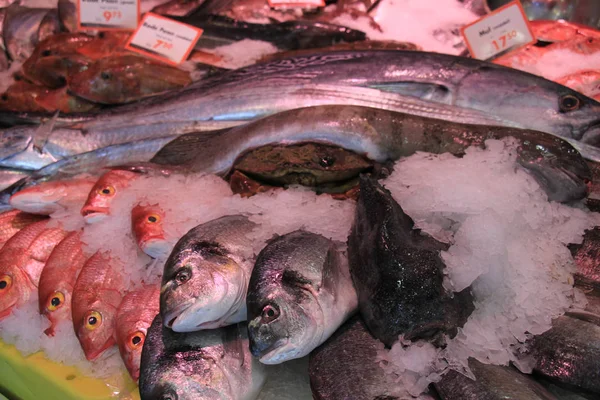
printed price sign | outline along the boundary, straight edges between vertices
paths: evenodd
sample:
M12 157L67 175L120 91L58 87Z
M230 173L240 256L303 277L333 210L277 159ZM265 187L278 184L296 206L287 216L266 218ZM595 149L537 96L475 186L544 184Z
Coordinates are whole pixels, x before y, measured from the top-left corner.
M275 8L308 8L325 7L325 0L268 0L269 6Z
M77 4L78 12L78 30L108 30L112 29L125 30L133 30L138 26L140 18L140 0L78 0Z
M529 26L527 18L519 1L513 1L490 14L460 29L472 57L483 60L487 60L500 53L535 42L536 40Z
M139 27L130 38L126 45L126 49L175 65L185 61L203 32L201 29L169 19L153 13L146 13Z

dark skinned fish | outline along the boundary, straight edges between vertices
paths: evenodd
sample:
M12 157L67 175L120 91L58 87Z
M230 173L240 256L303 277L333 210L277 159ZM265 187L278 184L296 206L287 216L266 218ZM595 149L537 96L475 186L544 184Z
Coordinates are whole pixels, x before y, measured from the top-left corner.
M305 142L315 142L333 145L365 155L370 159L380 162L393 161L420 151L440 154L447 151L460 157L469 146L483 146L485 140L513 137L520 141L517 162L532 175L546 192L550 200L564 202L580 199L586 196L591 173L584 159L566 142L559 138L539 132L512 128L471 125L452 123L378 109L353 106L322 106L286 111L243 126L209 133L183 135L166 146L151 160L157 164L182 165L192 170L227 175L237 158L249 150L271 144L280 143L293 144Z
M265 367L253 358L248 349L248 338L245 324L238 324L224 328L187 333L177 333L163 327L163 321L157 316L148 330L142 352L139 383L141 400L163 400L167 399L188 400L207 400L228 399L251 400L256 397L265 380Z
M580 244L570 244L569 247L576 263L578 272L574 275L577 282L594 287L598 290L600 290L600 227L596 227L586 231L584 235L583 242Z
M443 400L559 400L553 394L548 391L539 383L515 369L510 367L484 364L474 359L469 359L469 367L476 380L472 379L452 370L445 374L440 381L434 384L436 390Z
M254 260L252 248L253 240L247 236L257 226L246 217L238 214L219 218L200 225L192 229L178 241L165 264L161 289L160 310L166 326L178 332L187 332L221 327L246 320L246 294Z
M389 192L374 179L361 175L360 182L360 193L354 222L348 241L350 271L358 294L359 309L370 331L389 347L403 334L406 339L437 338L441 333L453 337L474 309L469 288L454 294L447 292L442 286L444 264L439 254L449 246L440 242L414 228L414 222L402 209Z
M258 255L250 280L246 301L248 314L248 329L252 354L265 364L278 364L292 359L304 357L330 337L342 323L355 312L357 303L356 294L349 275L344 245L316 234L300 230L272 239Z

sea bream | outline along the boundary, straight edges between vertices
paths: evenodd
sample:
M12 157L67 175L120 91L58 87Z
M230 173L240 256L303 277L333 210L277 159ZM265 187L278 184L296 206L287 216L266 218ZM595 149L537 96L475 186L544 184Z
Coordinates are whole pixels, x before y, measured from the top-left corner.
M164 230L163 223L165 215L163 211L158 204L138 204L131 210L131 217L132 231L139 248L145 253L151 257L155 258L164 259L169 256L174 245L174 243L166 238L166 234Z
M179 240L165 263L161 289L160 310L165 326L177 332L188 332L205 329L212 329L246 320L246 294L254 262L253 239L248 235L258 226L243 215L231 215L219 218L200 225L192 229Z
M188 333L177 333L164 327L160 316L156 316L149 329L142 352L139 385L141 400L175 399L180 400L214 400L218 399L251 400L256 398L266 378L265 366L252 357L249 351L246 324L237 324L222 328Z
M299 230L276 238L270 241L258 255L251 276L246 300L248 312L248 332L252 354L265 364L278 364L292 359L304 357L330 337L342 323L356 311L357 297L348 269L345 245L331 240L315 233Z
M188 134L175 139L161 149L151 161L165 165L178 165L193 171L226 175L239 157L248 151L262 146L281 143L292 144L312 142L337 146L365 155L370 159L382 163L409 156L418 151L440 154L448 152L461 157L469 146L485 147L485 140L513 137L519 141L517 162L532 175L553 201L566 202L586 197L591 176L590 169L583 158L571 145L559 138L539 132L503 127L467 125L447 122L373 108L350 106L322 106L286 111L242 126L210 133Z
M473 300L469 287L458 293L449 292L443 286L444 263L440 254L442 250L447 250L448 245L440 242L416 229L413 221L393 198L389 191L374 179L361 174L360 183L360 192L353 225L348 240L348 249L350 270L358 295L359 311L372 334L388 346L392 346L402 334L406 340L429 339L437 340L443 335L454 337L474 310Z
M76 231L68 234L53 250L41 274L38 288L39 306L40 314L45 315L51 323L50 327L43 331L49 336L53 336L57 325L62 321L69 321L72 317L72 303L71 301L76 279L86 260L82 247L81 232Z
M134 381L138 381L140 370L140 361L143 347L148 330L154 318L159 313L159 307L160 287L157 285L146 285L140 289L130 292L123 298L117 311L116 320L116 340L120 353L122 359L130 375Z

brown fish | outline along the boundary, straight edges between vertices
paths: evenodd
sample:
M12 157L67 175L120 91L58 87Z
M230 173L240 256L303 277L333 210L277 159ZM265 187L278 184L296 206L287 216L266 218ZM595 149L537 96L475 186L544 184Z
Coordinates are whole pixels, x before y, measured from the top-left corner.
M131 32L123 31L112 31L110 32L102 32L92 41L77 49L77 53L78 53L92 60L96 60L113 55L113 56L125 51L125 45L131 34Z
M0 109L14 111L43 112L48 111L35 101L39 96L49 92L47 88L22 81L17 81L17 82L8 87L6 91L0 96Z
M25 212L18 210L10 210L0 214L0 248L12 237L22 229L31 224L46 219L46 217Z
M114 262L109 255L97 252L86 261L78 277L73 290L72 299L72 318L74 328L87 360L92 361L96 359L109 348L115 344L115 322L117 311L123 297L122 276L115 268Z
M50 112L60 111L66 113L88 112L101 108L96 104L78 97L73 96L69 94L67 88L63 87L58 89L53 89L39 95L35 101L38 104Z
M54 336L54 331L58 323L63 320L71 320L71 299L77 276L86 261L82 248L81 236L81 232L71 232L54 248L42 272L40 279L38 288L39 298L39 309L41 314L46 316L51 321L51 326L43 332L49 336Z

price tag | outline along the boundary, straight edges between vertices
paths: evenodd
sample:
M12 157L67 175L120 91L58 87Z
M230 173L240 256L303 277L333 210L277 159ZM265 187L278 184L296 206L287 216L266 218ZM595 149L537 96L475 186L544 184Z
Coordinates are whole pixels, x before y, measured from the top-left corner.
M461 31L470 53L472 57L483 60L487 60L501 53L532 43L536 42L523 9L519 1L513 1L469 25L462 28Z
M268 0L269 6L275 8L312 8L323 7L326 5L324 0Z
M173 65L177 65L185 61L203 32L201 29L169 19L153 13L146 13L141 23L138 28L133 34L126 45L126 49L148 56Z
M108 30L112 29L121 30L133 30L138 26L140 18L140 0L77 0L78 18L78 30Z

